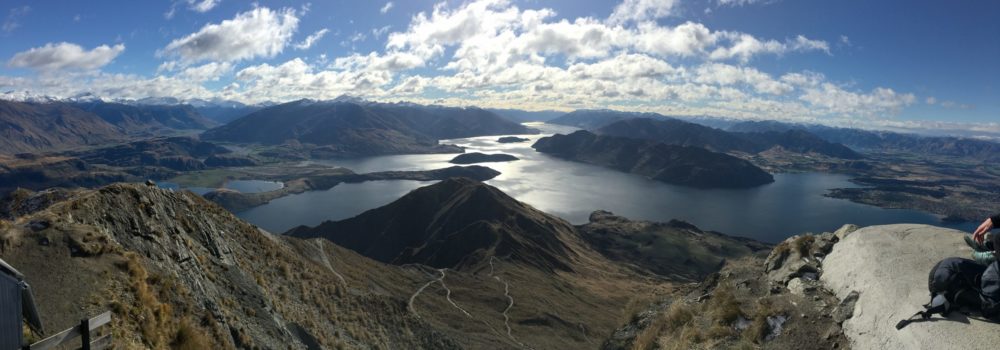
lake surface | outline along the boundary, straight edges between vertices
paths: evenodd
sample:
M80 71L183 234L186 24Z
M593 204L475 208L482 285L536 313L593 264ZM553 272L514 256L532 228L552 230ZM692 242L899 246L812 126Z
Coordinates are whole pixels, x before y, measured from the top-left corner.
M914 210L885 209L822 196L829 188L856 187L845 175L815 173L795 174L776 174L774 183L750 189L698 189L671 185L602 167L567 161L536 152L529 147L535 140L548 134L573 132L574 128L543 124L530 124L544 134L527 136L530 142L503 144L495 142L499 136L481 137L441 141L466 147L468 152L503 153L515 155L522 160L500 163L480 163L502 172L500 176L487 182L517 199L548 213L559 216L575 224L584 224L593 210L607 210L629 218L655 221L684 220L705 229L772 242L777 242L798 233L832 231L847 223L866 225L901 223L922 223L971 230L975 224L944 225L938 216ZM413 189L433 183L412 181L376 181L357 184L342 184L326 191L315 191L285 197L237 215L272 232L279 233L301 224L315 225L325 220L343 219L391 202ZM421 170L448 167L455 154L402 155L310 162L345 167L360 173L393 170Z
M367 210L376 208L390 203L414 189L435 183L431 182L400 180L376 181L360 183L343 183L325 191L311 191L287 196L273 200L267 204L238 213L238 216L273 233L280 233L300 225L316 226L326 220L338 220L353 217Z

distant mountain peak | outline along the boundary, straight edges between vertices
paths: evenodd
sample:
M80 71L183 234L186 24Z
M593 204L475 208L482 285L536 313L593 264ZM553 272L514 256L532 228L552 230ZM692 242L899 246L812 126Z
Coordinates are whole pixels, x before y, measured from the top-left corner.
M360 97L343 94L329 101L334 102L352 103L361 104L370 102Z

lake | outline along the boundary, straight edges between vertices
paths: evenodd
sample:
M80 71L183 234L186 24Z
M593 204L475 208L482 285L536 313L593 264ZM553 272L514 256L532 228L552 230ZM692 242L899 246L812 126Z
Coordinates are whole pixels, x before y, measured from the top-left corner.
M533 123L530 125L543 131L543 135L526 136L530 142L503 144L496 142L498 136L446 140L441 142L467 147L467 152L502 153L514 155L521 160L502 163L479 163L501 171L501 175L487 182L517 199L545 212L559 216L575 224L584 224L593 210L607 210L629 218L655 221L684 220L705 229L772 242L778 242L797 233L832 231L847 223L866 225L901 223L920 223L970 230L975 227L972 223L944 225L938 215L912 210L885 209L822 196L831 188L856 187L846 175L816 173L776 174L774 183L750 189L699 189L676 186L597 166L563 160L533 151L530 144L547 134L572 132L575 128ZM433 183L401 180L339 185L327 191L315 191L287 196L237 215L271 232L280 233L299 225L317 225L323 221L349 218L370 209L389 203L412 190ZM315 164L345 167L359 173L392 170L423 170L453 166L448 162L455 154L401 155L309 162Z

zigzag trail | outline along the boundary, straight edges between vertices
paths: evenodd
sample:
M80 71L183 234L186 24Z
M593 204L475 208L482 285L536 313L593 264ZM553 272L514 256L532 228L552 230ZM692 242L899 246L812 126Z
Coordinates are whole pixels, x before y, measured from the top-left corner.
M504 322L507 332L508 337L516 343L522 347L527 347L522 343L517 340L512 334L512 329L509 324L510 318L508 314L509 310L513 307L514 303L514 299L509 292L509 283L503 280L498 276L494 274L495 270L494 265L495 256L491 256L489 263L490 267L490 275L496 280L504 284L505 297L509 300L509 304L507 306L503 311Z
M438 271L442 274L437 280L446 291L446 300L468 317L475 318L471 314L461 307L451 299L451 290L447 286L444 281L445 276L446 272L446 269L439 269Z
M323 246L322 241L318 240L314 240L315 243L320 251L320 255L322 259L324 264L329 270L335 274L343 285L347 288L347 283L344 277L338 272L334 269L327 256L325 253L325 250Z

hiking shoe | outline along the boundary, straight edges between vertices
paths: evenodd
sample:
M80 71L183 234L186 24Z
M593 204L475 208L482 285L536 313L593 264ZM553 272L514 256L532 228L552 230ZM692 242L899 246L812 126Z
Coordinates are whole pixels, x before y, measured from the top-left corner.
M993 251L978 251L972 253L972 258L978 263L984 265L988 265L997 260Z
M964 235L963 238L966 244L971 247L974 251L979 252L990 251L986 244L990 241L989 237L990 233L987 233L984 237L984 243L979 243L974 240L972 235Z

